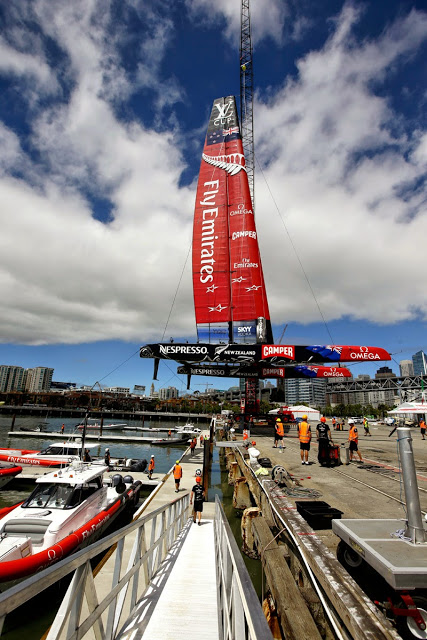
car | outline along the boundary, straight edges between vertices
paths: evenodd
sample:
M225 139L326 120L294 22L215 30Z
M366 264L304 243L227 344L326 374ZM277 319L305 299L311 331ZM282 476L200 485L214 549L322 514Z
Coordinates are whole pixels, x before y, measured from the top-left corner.
M352 421L356 424L363 424L363 418L361 417L350 417L349 416L348 421Z

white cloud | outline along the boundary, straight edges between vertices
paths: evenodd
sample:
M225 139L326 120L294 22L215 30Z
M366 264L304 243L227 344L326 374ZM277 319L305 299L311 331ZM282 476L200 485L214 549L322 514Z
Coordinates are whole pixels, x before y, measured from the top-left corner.
M337 29L323 49L309 53L298 65L299 77L284 85L269 102L258 102L255 108L258 158L264 168L268 189L258 172L256 199L265 270L270 287L270 304L274 316L294 320L317 321L319 313L290 242L283 232L283 224L275 210L267 189L271 190L323 313L329 319L347 316L383 323L394 322L413 317L419 311L427 318L427 296L414 267L414 252L427 231L426 200L414 185L424 177L425 137L417 132L410 138L403 132L396 134L399 116L394 113L388 98L375 95L371 85L379 82L417 51L417 47L427 40L427 16L413 12L393 26L376 41L357 44L351 34L357 14L348 4L337 21ZM276 248L279 233L283 239L281 251Z
M30 75L37 79L37 99L58 92L58 102L40 100L29 121L30 133L23 144L19 132L1 125L0 198L2 205L2 233L0 237L0 296L8 302L0 307L0 334L3 341L22 343L75 343L114 339L144 342L161 338L179 284L166 336L194 334L190 247L195 188L179 185L186 164L176 142L183 135L174 119L172 130L150 129L129 112L120 119L118 109L141 87L149 93L152 107L160 112L183 99L185 91L176 80L160 77L162 62L175 27L167 17L141 39L133 72L124 67L120 52L130 36L112 20L109 3L92 0L61 1L36 0L31 6L41 29L61 52L57 66L50 65L39 41L32 65L17 36L8 43L10 63L1 70L18 79ZM396 122L396 115L386 97L376 96L371 87L404 62L427 36L423 14L412 13L375 41L358 44L351 36L356 15L349 4L337 21L336 30L323 48L298 61L298 77L283 85L267 103L258 98L256 109L257 154L324 315L332 319L345 315L388 323L409 317L417 308L427 313L427 298L420 278L415 278L412 257L420 238L426 237L426 218L421 189L406 189L425 175L426 135L419 126L410 137ZM273 319L318 320L318 311L259 171L256 196L258 228ZM251 14L260 38L269 35L279 43L285 14L282 4L273 0L259 16L261 3L255 4ZM238 30L239 4L225 3L218 5L230 35ZM112 211L108 225L96 219L90 199L108 200ZM193 9L212 17L212 6L199 0L190 3ZM157 20L153 8L147 19L153 26ZM143 5L135 2L135 9L143 16Z

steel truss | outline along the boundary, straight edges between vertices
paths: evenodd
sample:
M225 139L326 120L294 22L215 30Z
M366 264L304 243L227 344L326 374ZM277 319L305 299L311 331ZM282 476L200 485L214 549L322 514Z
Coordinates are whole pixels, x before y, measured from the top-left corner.
M423 385L427 384L427 376L418 375L420 376L410 376L365 380L349 380L351 379L337 381L336 379L328 381L327 393L347 393L356 392L379 391L396 391L398 392L410 390L415 390L422 391Z

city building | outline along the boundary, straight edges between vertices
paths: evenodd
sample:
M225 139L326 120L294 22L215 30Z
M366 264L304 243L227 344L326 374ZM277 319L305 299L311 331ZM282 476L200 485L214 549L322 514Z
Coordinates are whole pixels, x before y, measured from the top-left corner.
M327 384L326 380L318 379L287 379L284 384L285 390L285 400L287 405L297 405L301 404L309 406L321 407L325 406L326 396L326 388Z
M422 350L412 356L414 375L427 375L427 356Z
M179 390L174 387L166 387L168 388L163 388L159 389L159 394L158 396L160 400L168 400L174 398L178 398L179 396Z
M4 365L0 365L0 392L23 391L25 382L26 376L24 368L16 366Z
M104 392L113 394L128 395L130 394L130 388L115 386L117 387L108 387L104 389Z
M411 360L403 360L399 362L400 377L404 377L413 376L414 374L414 368L413 361Z
M34 367L36 368L26 369L26 379L24 385L25 390L31 393L38 392L46 392L50 391L54 369L46 367Z

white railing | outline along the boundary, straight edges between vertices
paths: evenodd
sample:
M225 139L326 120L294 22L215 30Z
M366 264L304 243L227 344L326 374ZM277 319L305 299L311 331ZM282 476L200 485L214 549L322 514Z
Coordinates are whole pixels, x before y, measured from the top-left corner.
M66 594L47 636L47 640L62 638L69 640L81 638L92 628L95 639L112 640L117 634L120 622L134 607L141 594L147 587L169 550L175 542L188 519L189 507L189 494L183 496L134 521L120 530L76 553L68 558L20 583L0 595L0 634L6 615L39 593L71 573L75 572ZM111 586L106 587L105 580L98 584L89 562L96 556L112 547L117 544L115 552ZM135 536L125 571L123 572L125 541L127 536ZM147 548L148 536L150 540Z
M268 640L273 638L251 580L234 537L224 513L222 506L216 495L215 514L215 545L220 636L221 640Z

